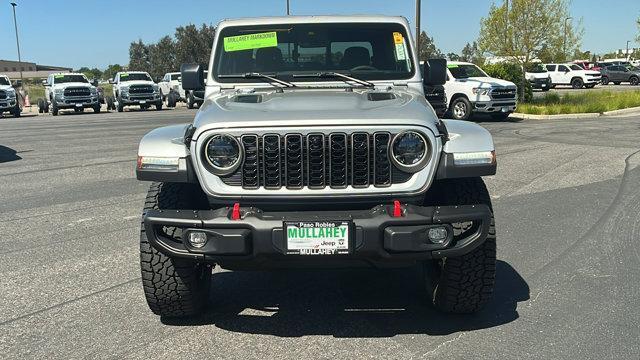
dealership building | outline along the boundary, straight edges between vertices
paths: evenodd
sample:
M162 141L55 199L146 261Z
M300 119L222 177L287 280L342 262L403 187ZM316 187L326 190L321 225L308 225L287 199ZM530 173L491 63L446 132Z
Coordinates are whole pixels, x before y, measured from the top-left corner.
M0 60L0 74L6 75L11 79L20 79L20 73L22 70L22 77L26 79L31 78L45 78L52 73L65 72L69 72L73 69L65 67L41 65L31 62L22 62L7 60Z

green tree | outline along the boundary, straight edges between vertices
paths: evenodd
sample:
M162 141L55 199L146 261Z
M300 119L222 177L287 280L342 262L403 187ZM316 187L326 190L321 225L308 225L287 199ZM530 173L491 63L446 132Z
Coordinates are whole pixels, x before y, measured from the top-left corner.
M149 66L148 71L154 79L168 72L179 71L179 66L176 61L176 51L175 49L176 45L173 39L169 36L165 36L159 40L156 44L149 45Z
M501 6L492 3L488 16L482 19L479 42L479 46L482 50L496 56L505 57L518 64L524 73L524 69L529 66L532 60L538 58L542 55L552 58L557 57L559 52L561 58L556 61L566 60L568 54L573 53L575 49L579 48L583 32L580 27L574 27L573 23L565 21L569 17L569 0L505 0ZM523 76L523 81L519 88L521 92L526 88L526 81Z
M180 65L184 63L196 63L204 65L208 64L215 34L215 27L203 23L199 29L195 25L191 24L190 25L177 27L175 33L175 47L176 63Z
M485 60L483 56L482 52L479 48L478 44L475 40L473 43L467 43L462 50L461 55L461 61L470 62L480 66L484 64Z
M132 42L130 45L129 54L129 62L128 69L134 71L145 71L149 69L150 62L149 59L149 46L143 43L141 39L136 42Z
M119 64L110 64L112 65L108 65L106 69L103 73L103 79L107 79L106 80L114 78L117 72L123 71L125 69Z
M451 52L446 55L446 56L449 61L461 61L461 56L455 53Z
M425 31L421 31L419 39L419 61L425 61L429 59L440 58L446 58L443 54L436 46L433 39L427 35Z
M103 73L100 69L96 68L89 69L88 67L82 67L75 72L82 73L90 80L97 79L101 79L103 74Z

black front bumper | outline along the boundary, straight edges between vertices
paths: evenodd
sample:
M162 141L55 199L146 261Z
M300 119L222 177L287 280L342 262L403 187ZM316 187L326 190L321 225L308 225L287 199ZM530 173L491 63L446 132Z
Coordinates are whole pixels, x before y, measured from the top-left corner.
M402 216L393 218L393 205L379 205L369 210L341 211L265 212L255 208L241 208L241 219L232 221L232 208L204 211L182 210L152 210L144 213L144 224L147 238L153 247L169 256L189 259L200 262L216 263L230 269L312 266L369 266L382 267L409 266L419 260L461 256L472 251L484 242L488 233L492 217L491 210L485 205L422 207L404 204ZM284 228L284 223L292 221L331 221L347 220L352 222L349 254L308 256L300 255L287 255ZM469 229L455 236L451 235L443 244L433 244L426 238L429 227L444 225L450 229L457 223L471 223ZM165 234L163 227L180 227L184 234L195 230L207 233L208 242L202 249L194 248L186 241L170 237Z

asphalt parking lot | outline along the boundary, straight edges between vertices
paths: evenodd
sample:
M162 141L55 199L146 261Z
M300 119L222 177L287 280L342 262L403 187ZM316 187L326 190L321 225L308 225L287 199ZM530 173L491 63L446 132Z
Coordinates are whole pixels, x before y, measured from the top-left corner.
M215 271L207 314L190 322L163 322L148 310L142 292L138 261L138 236L141 209L148 184L135 181L134 171L137 143L146 132L159 126L190 121L195 110L179 109L160 111L68 115L0 119L0 319L0 358L122 358L313 359L532 358L569 359L636 358L640 352L640 253L637 246L640 235L640 116L555 121L481 122L493 134L499 157L498 174L486 179L494 201L498 236L498 268L495 298L485 310L473 316L441 315L426 305L417 289L417 279L412 269L393 271L371 270L252 272Z

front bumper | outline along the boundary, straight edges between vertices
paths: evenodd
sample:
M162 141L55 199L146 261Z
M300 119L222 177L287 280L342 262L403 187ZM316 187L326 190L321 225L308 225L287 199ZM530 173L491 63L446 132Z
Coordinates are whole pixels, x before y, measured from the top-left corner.
M121 96L120 100L121 100L123 105L127 106L136 105L157 105L162 104L162 99L158 93L156 94L140 94L124 96Z
M216 263L227 269L258 269L280 267L326 267L357 266L391 267L410 266L420 260L460 256L472 251L484 242L488 234L492 215L487 205L422 207L411 205L402 205L402 217L393 217L393 206L380 205L368 210L343 211L264 212L255 208L240 208L241 218L233 221L230 207L204 211L182 210L152 210L144 213L144 225L147 238L153 247L169 256L188 259L199 262ZM283 223L293 221L338 221L351 221L349 254L320 256L288 255ZM186 241L170 237L163 231L163 227L176 227L182 229L183 233L196 230L206 232L208 240L204 248L194 248ZM452 231L443 244L432 244L427 237L428 228L435 226L443 226L453 229L460 223L472 224L467 230L454 236Z
M474 112L485 113L514 113L517 107L517 103L515 99L511 99L509 100L503 100L481 101L477 101L472 104Z
M56 96L55 101L56 99L56 104L59 109L84 108L91 108L99 106L98 95L87 97L64 97Z
M4 112L13 110L16 106L17 100L16 98L8 98L0 100L0 111Z
M552 84L550 79L546 78L547 79L539 79L529 80L530 83L533 89L550 89L550 88Z

